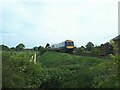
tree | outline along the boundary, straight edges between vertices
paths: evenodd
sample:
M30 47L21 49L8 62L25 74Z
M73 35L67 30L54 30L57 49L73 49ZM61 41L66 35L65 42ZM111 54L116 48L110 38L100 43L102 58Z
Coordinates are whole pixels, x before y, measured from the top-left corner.
M40 51L44 48L41 46L39 46L38 49Z
M9 50L9 47L5 45L0 45L0 49L7 51Z
M10 50L15 50L15 47L11 47Z
M86 47L82 46L79 48L79 52L83 52L81 53L85 52L85 48Z
M94 45L92 42L88 42L85 47L86 47L87 52L88 51L91 51L93 49Z
M113 49L113 53L116 54L118 53L118 44L117 44L112 40L110 40L110 44L112 45Z
M38 50L41 56L44 52L46 52L46 49L44 47L40 46L39 45Z
M46 48L50 48L50 44L48 42L45 47Z
M23 50L25 47L25 45L21 43L20 44L16 46L16 50Z
M34 46L36 47L33 47L34 52L35 51L38 51L38 47Z
M85 47L83 46L81 46L81 48L84 52L85 51Z
M113 46L108 42L104 44L101 44L102 52L103 55L113 54Z
M0 50L2 50L2 45L0 45Z

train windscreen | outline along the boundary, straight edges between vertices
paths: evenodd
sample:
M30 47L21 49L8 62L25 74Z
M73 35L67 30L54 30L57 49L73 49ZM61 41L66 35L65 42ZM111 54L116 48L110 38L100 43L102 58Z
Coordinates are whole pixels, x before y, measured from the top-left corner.
M66 45L69 46L74 46L74 43L72 42L67 42Z

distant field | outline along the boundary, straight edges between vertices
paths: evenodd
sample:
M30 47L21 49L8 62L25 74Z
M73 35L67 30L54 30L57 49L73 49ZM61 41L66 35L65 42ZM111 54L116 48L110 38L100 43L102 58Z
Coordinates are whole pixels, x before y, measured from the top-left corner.
M24 51L18 52L17 51L13 52L8 52L6 51L2 53L3 55L3 87L22 88L115 88L120 86L119 84L118 77L118 68L116 60L110 59L106 59L91 57L86 57L73 55L65 53L63 53L48 51L41 55L38 52L37 55L37 64L30 63L29 61L31 57L34 53L33 51L31 52ZM11 76L11 78L7 78L10 76Z

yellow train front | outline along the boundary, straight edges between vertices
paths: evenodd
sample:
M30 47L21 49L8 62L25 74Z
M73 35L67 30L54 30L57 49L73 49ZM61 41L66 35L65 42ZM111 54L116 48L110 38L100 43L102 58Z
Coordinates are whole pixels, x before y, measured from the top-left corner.
M74 42L71 40L66 40L65 43L65 51L68 52L73 52L74 48Z
M74 48L74 42L71 40L67 40L65 41L57 44L53 44L52 47L53 50L61 51L68 52L73 52Z

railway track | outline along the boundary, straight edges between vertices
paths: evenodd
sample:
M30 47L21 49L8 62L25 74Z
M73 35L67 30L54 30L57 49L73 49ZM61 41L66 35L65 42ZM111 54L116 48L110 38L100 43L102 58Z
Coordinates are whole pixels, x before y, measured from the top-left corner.
M103 58L105 59L108 58L107 55L103 55L93 54L87 53L83 53L71 52L72 53L67 52L55 51L56 52L67 53L72 55L83 56L90 57Z
M108 57L105 55L92 54L84 53L74 53L76 52L72 53L74 52L70 53L69 54L81 56L94 57L100 58L104 58L104 59Z

